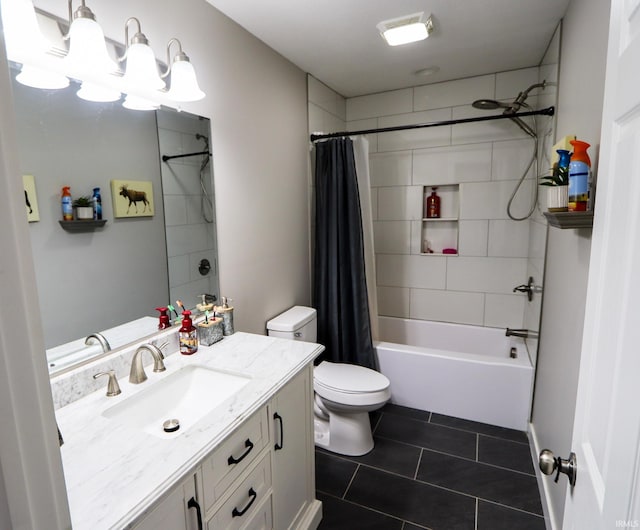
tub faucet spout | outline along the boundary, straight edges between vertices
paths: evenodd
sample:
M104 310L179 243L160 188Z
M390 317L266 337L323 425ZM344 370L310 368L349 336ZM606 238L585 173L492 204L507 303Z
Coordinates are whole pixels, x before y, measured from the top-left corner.
M505 334L507 337L512 336L523 338L528 338L529 334L529 330L525 329L517 329L507 328Z

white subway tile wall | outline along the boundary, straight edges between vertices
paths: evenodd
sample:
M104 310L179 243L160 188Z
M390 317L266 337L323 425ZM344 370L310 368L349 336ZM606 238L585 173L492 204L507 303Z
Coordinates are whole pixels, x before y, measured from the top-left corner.
M370 135L370 156L379 311L381 315L501 327L522 327L529 310L525 295L512 292L514 286L526 283L530 271L542 274L547 227L538 211L533 217L540 222L512 221L506 214L507 204L533 152L533 142L513 121L505 120ZM346 99L346 130L355 130L490 115L491 111L475 110L471 105L474 100L484 98L510 101L529 86L538 82L539 68L519 70ZM457 217L457 242L458 256L425 255L422 225L424 194L432 186L441 186L442 215ZM518 216L526 214L533 199L535 172L531 169L514 202L512 213ZM445 223L428 223L426 232L437 238L452 228ZM549 127L544 118L538 118L537 128ZM534 92L527 102L536 103Z

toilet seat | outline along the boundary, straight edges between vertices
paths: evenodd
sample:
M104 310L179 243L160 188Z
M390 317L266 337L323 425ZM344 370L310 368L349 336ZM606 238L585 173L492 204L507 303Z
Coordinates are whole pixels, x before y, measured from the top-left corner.
M390 398L390 382L384 375L371 369L354 365L324 361L314 368L314 391L323 398L339 404L358 406L366 406L385 403Z

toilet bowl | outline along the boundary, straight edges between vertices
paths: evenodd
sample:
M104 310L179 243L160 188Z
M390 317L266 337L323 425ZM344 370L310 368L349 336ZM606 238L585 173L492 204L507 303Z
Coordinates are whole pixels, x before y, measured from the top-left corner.
M359 366L322 361L314 370L314 388L315 394L314 411L315 415L314 422L315 441L317 445L339 454L354 456L364 455L372 450L374 445L368 413L382 407L390 398L389 380L383 375L373 370Z
M315 444L335 453L352 456L364 455L373 449L374 445L368 413L381 407L390 399L390 382L385 376L371 369L354 365L324 361L314 368L314 424ZM317 337L316 314L315 309L301 306L296 306L267 322L268 335L297 340L315 342Z

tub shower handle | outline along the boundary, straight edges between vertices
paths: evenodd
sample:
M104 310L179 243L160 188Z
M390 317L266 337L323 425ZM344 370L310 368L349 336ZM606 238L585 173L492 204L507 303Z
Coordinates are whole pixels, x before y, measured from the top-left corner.
M528 301L532 301L534 289L534 281L533 277L529 277L527 284L523 284L513 288L513 292L522 292L527 294Z
M577 462L575 453L571 452L568 460L560 457L555 457L553 452L547 449L543 449L539 456L539 465L540 469L545 475L551 475L556 470L556 475L554 481L558 482L560 473L564 473L568 476L569 482L572 487L575 486L577 471Z

